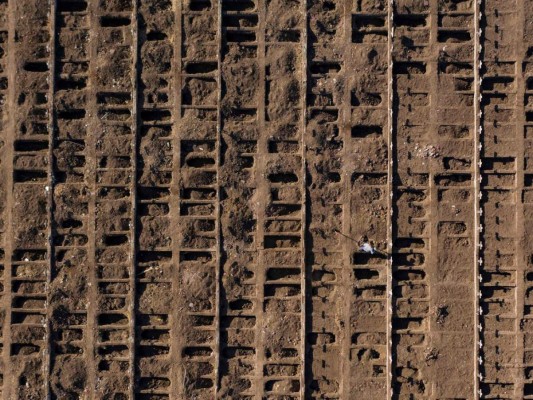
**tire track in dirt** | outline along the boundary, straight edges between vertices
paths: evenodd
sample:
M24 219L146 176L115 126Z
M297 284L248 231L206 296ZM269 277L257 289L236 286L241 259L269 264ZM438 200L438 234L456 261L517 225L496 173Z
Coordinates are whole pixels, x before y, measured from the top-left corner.
M257 149L254 153L255 157L254 163L255 167L255 177L257 188L257 235L258 244L257 267L254 273L256 277L256 283L257 303L253 305L257 311L257 318L255 322L254 331L256 336L255 349L257 364L249 366L251 370L255 370L256 379L251 387L250 394L257 393L263 394L266 376L265 372L268 368L266 355L267 347L263 328L261 322L264 318L265 290L267 275L266 255L264 249L265 236L267 231L267 211L269 191L268 183L264 173L267 164L268 144L268 137L260 134L257 140ZM258 86L257 84L258 126L259 132L264 132L266 128L267 75L266 54L266 21L267 9L266 4L258 4L257 11L257 39L258 45L257 50ZM226 379L231 382L231 375ZM231 59L234 65L237 60Z
M138 150L140 138L139 125L143 115L139 115L139 97L140 93L139 86L140 80L139 67L141 60L139 53L140 45L139 32L140 0L133 0L131 18L131 30L132 66L131 73L132 87L131 126L132 134L131 153L132 163L130 179L132 180L131 189L131 222L129 228L129 236L131 268L129 272L130 286L130 301L128 309L129 325L129 368L128 373L129 377L128 398L133 399L137 398L137 391L147 384L142 375L138 377L137 370L143 370L137 367L138 351L138 330L137 315L141 298L138 288L142 284L137 277L138 271L138 246L140 239L137 234L138 230L138 191L137 187L138 165ZM154 389L157 388L158 381L155 379ZM143 287L145 292L150 290Z
M531 385L531 368L527 366L525 358L527 345L526 340L530 339L529 335L522 330L524 320L530 309L527 297L528 289L527 285L528 277L528 253L531 254L531 245L528 246L526 237L527 223L526 219L527 201L526 197L528 193L525 189L525 160L527 153L525 148L528 129L526 121L526 109L529 98L526 94L526 82L524 78L524 68L528 46L525 42L525 23L527 19L526 8L527 2L520 1L516 9L517 15L521 16L516 23L515 43L519 43L517 49L515 69L516 83L516 95L514 102L516 109L515 119L516 123L516 144L517 148L516 169L516 242L516 318L515 329L517 333L515 338L516 350L516 365L523 369L523 380L517 377L514 389L514 399L522 398L526 399L533 394L533 385Z
M1 331L2 347L1 372L1 395L9 399L10 391L11 371L10 367L11 331L11 301L13 268L12 263L12 224L13 194L11 188L13 184L13 143L15 135L15 119L11 112L15 97L14 84L15 71L14 36L15 23L14 18L8 18L14 11L12 2L3 1L0 5L0 19L2 27L1 32L2 42L0 46L4 55L1 64L2 75L1 79L3 83L1 93L2 99L1 114L2 128L0 132L0 197L1 204L0 209L0 258L2 286L1 295L1 320L2 324Z
M48 113L49 123L47 128L49 133L47 171L47 185L44 189L47 195L47 212L48 216L47 249L50 265L47 275L47 279L46 286L47 296L45 304L47 309L46 316L46 347L44 357L45 359L43 368L45 393L46 398L51 398L51 375L52 361L55 351L53 348L52 319L50 315L50 311L54 312L52 304L52 281L54 277L56 258L54 213L55 209L54 196L56 181L54 166L54 153L56 138L56 109L55 105L56 85L56 56L57 36L56 15L58 7L57 0L51 0L49 14L49 33L50 37L49 42L50 60L47 66L50 72L48 93ZM33 67L37 69L43 68L37 65Z
M429 232L425 244L428 267L426 273L426 279L429 289L429 295L430 299L429 304L430 310L436 310L438 314L444 315L446 310L439 311L440 304L432 300L432 294L434 286L438 279L434 270L434 266L438 265L438 256L437 251L433 251L438 243L438 228L433 223L429 227ZM439 326L442 322L442 317L438 318L430 318L428 323L429 329L428 339L425 344L424 359L426 370L424 371L428 381L433 379L433 374L429 369L429 365L435 362L434 358L438 353L438 349L432 344L437 342L439 334ZM431 50L432 54L439 54L438 34L440 26L439 21L442 17L439 13L439 5L438 1L432 0L429 6L429 26ZM436 185L433 171L429 171L429 181L427 186L429 202L427 208L430 216L438 215L438 205L439 201L445 202L447 200L442 197ZM430 142L423 143L426 145L430 144L434 137L438 136L439 129L439 109L434 105L438 104L436 96L430 97L429 102L430 111L429 126L432 132L428 136ZM440 69L438 56L430 60L430 71L431 81L429 85L430 93L437 94L439 89L439 79ZM437 397L434 385L430 384L429 390L431 394L429 396L430 399L436 399ZM456 206L454 203L449 206Z
M222 68L223 56L223 31L224 27L223 20L223 0L217 0L217 35L218 43L217 60L218 58L217 89L216 103L217 111L216 156L217 176L216 180L217 184L216 227L217 238L216 245L216 266L215 309L215 327L216 331L215 348L215 376L214 382L215 396L219 396L221 385L221 365L222 335L221 312L222 306L221 291L222 279L221 279L224 262L225 238L225 233L222 224L222 199L225 194L221 177L222 169L224 161L223 126L223 114L222 110L223 88Z
M97 362L95 357L97 337L96 338L98 303L98 282L97 267L87 272L87 328L84 334L87 376L88 399L94 400L97 384ZM89 266L96 266L96 209L97 187L96 172L98 164L96 153L97 134L87 135L85 143L86 147L85 152L86 157L85 180L87 187L87 262ZM86 103L87 111L87 132L96 132L98 125L97 117L98 113L96 74L96 66L98 51L98 41L95 37L98 25L99 6L96 2L87 3L89 34L90 42L88 46L88 56L89 62L88 71L89 79L88 98Z
M522 265L523 271L518 270L518 289L517 296L524 295L518 298L518 315L522 318L519 324L519 328L523 335L517 335L522 339L518 347L518 358L517 363L523 374L519 384L515 389L516 398L533 399L533 362L532 358L533 342L531 320L533 301L532 297L533 291L533 246L531 239L533 215L532 164L533 155L531 149L533 134L533 59L532 55L533 39L533 28L529 22L533 16L533 6L530 2L522 1L519 5L517 13L520 17L520 24L517 30L518 36L523 43L518 59L519 63L516 67L518 83L517 102L519 106L516 111L521 114L517 115L520 141L517 141L518 150L517 175L517 190L522 189L520 206L517 211L522 213L517 215L519 241L518 246L517 261ZM519 125L523 124L523 132ZM520 249L523 253L520 258Z
M530 240L531 234L532 197L531 164L532 157L531 153L532 135L533 130L531 113L532 107L532 89L531 85L533 74L531 51L533 40L533 31L529 22L533 14L533 7L528 1L520 1L515 11L520 21L516 25L517 39L514 43L520 43L517 48L515 71L516 75L516 108L517 134L516 147L517 151L516 168L516 180L517 200L516 217L517 229L516 234L517 290L516 295L517 303L516 340L517 356L516 363L521 374L517 377L514 393L515 398L533 399L533 362L531 358L532 345L531 326L532 302L531 297L533 276L531 274L533 261L531 257L533 247Z
M347 300L340 310L344 325L342 331L337 334L332 330L333 334L339 339L340 355L344 355L340 368L339 392L336 394L340 397L351 391L351 383L350 348L352 343L351 336L351 302ZM341 177L342 191L337 201L342 208L342 233L351 236L351 221L353 217L351 207L351 201L350 194L352 169L348 162L341 166L342 173ZM351 267L354 242L346 237L340 238L342 257L341 268L337 275L343 283L339 285L343 295L348 299L352 298L352 290L351 285L353 281ZM338 99L340 123L339 130L342 137L344 156L349 155L353 147L349 145L351 140L351 132L348 128L351 124L351 98L352 94L350 90L345 90L342 94L342 99ZM352 16L353 1L343 1L343 17L344 21L350 21ZM348 43L352 41L353 24L344 23L343 28L343 40ZM344 76L351 67L350 60L347 56L343 61ZM334 371L331 371L331 375L335 381ZM316 393L317 398L320 393Z
M387 161L387 186L386 195L388 200L387 207L387 227L385 253L387 258L386 273L386 291L387 301L385 306L387 318L386 353L386 375L387 399L393 398L394 394L393 382L393 354L392 350L393 344L393 263L394 217L394 155L395 153L394 132L394 64L393 57L395 24L394 20L395 12L395 5L393 0L389 0L387 11L387 105L388 114L386 127L387 149L388 154Z
M481 67L480 63L482 51L481 37L482 31L480 27L481 13L481 6L483 0L474 2L474 78L473 87L474 85L474 110L475 120L473 133L475 147L473 161L474 175L473 179L474 185L474 223L475 230L474 249L474 306L476 310L476 317L474 329L475 334L474 337L474 398L477 394L481 399L483 392L480 387L480 369L482 365L482 336L480 331L482 310L479 300L482 296L480 292L480 280L481 276L479 272L483 267L479 244L483 228L481 217L481 203L480 188L482 181L479 162L482 151L481 131L480 127L482 123L481 90L480 73L481 75Z
M301 151L302 161L301 174L303 186L301 190L302 223L300 231L301 241L301 261L300 278L302 294L301 297L301 308L302 312L301 325L301 350L302 357L299 374L300 380L300 398L305 399L308 394L308 385L307 383L308 371L307 365L311 364L308 352L309 345L308 328L310 320L308 299L311 293L311 286L309 283L310 270L308 260L309 249L308 238L308 227L310 222L308 204L309 193L307 189L308 187L308 167L307 162L306 131L308 115L307 103L308 97L308 53L309 33L307 19L307 1L301 1L299 7L295 6L295 13L300 13L299 23L300 37L301 54L300 93L300 109L301 113L300 129L301 133L299 143ZM275 8L271 14L276 15Z
M170 359L172 363L169 373L170 384L169 389L170 393L168 397L173 400L179 400L183 394L184 383L182 377L181 365L184 359L182 351L179 321L179 314L184 310L179 302L179 274L181 265L179 261L181 245L180 241L177 237L179 231L181 210L180 203L180 180L177 172L173 172L170 190L168 214L169 212L170 233L173 237L171 242L173 263L171 269L172 300L179 306L171 310L170 321L170 331L168 335L170 343ZM179 2L175 5L174 22L176 27L168 26L168 37L174 37L172 60L173 64L173 83L170 87L174 92L176 96L169 96L169 101L173 101L173 124L170 145L172 149L170 168L174 169L181 165L181 144L179 132L181 117L182 98L181 94L183 67L182 59L183 37L183 14L184 6L183 2Z

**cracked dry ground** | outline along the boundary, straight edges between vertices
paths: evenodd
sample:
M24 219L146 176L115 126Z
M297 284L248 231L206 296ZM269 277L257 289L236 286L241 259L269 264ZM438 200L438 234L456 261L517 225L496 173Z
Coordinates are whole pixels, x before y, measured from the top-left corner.
M0 397L4 399L211 400L301 400L306 399L383 400L533 399L533 0L0 0ZM365 242L377 248L373 254L359 250Z

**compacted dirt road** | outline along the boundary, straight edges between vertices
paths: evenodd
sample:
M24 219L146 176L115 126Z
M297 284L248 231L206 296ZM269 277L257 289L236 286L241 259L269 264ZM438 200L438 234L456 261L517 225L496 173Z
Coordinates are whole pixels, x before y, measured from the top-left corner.
M210 400L383 399L533 399L533 1L525 0L0 0L0 390L2 399Z

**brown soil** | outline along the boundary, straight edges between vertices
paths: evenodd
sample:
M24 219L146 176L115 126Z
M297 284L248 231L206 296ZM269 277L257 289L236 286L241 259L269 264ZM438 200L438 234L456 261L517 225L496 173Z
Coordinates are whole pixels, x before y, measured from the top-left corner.
M394 0L331 0L0 0L0 397L7 399L209 400L384 399L533 399L533 3L526 0ZM372 255L359 249L365 242L376 248Z

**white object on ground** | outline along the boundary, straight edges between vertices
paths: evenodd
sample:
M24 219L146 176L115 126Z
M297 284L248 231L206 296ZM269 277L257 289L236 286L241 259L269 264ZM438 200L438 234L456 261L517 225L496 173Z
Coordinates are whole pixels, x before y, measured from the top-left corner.
M360 248L361 251L368 253L374 254L375 249L368 243L365 242Z

